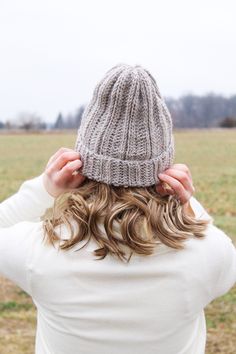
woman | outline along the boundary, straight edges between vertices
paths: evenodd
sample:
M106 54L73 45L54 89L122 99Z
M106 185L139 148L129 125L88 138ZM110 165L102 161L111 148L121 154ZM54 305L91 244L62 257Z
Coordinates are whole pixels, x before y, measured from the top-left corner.
M173 164L174 146L171 117L154 79L148 71L139 66L118 65L108 71L96 87L91 101L84 112L74 151L61 148L49 161L43 174L24 183L16 194L0 204L0 272L30 294L37 308L36 354L77 354L93 353L114 354L118 353L135 354L143 353L178 354L204 353L206 335L204 307L215 298L225 293L233 286L236 276L236 255L231 240L220 230L213 225L211 218L197 200L192 197L193 189L190 172L184 164Z

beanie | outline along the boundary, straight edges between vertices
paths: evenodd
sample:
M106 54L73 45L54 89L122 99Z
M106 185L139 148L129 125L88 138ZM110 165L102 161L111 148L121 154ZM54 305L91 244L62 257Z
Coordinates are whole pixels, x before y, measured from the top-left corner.
M139 65L134 66L123 64L119 64L110 69L96 86L92 98L83 113L75 145L75 151L79 152L83 164L80 170L83 175L94 180L117 186L134 186L143 187L152 185L159 182L158 174L171 166L174 158L174 141L172 131L172 119L154 78L148 71Z

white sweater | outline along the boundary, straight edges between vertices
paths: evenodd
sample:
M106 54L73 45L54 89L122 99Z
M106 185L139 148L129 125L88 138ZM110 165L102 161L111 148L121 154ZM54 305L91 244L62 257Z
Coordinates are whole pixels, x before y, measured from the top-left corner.
M191 238L187 242L184 250L175 250L161 245L153 256L134 256L129 264L122 263L109 256L100 261L94 260L91 250L97 245L92 242L85 248L80 251L58 251L55 247L43 245L42 216L45 210L53 205L54 199L45 190L41 175L31 180L24 182L18 192L0 204L0 273L17 284L31 296L37 308L36 354L188 354L202 354L205 350L206 333L204 307L217 297L224 294L234 285L236 278L236 252L231 240L220 230L211 224L209 225L204 239ZM191 197L191 205L197 217L202 218L210 217L196 199ZM61 227L62 235L66 236L66 228Z

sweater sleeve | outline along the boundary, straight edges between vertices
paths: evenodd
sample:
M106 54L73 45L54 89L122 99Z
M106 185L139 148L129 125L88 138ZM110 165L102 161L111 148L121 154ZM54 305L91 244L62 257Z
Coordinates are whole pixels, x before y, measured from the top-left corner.
M223 295L229 291L231 287L235 285L236 279L236 249L231 239L221 230L214 225L210 225L210 227L215 234L215 238L218 242L218 247L214 246L217 244L215 241L212 248L214 251L214 256L217 261L215 265L215 269L218 269L218 275L213 287L212 288L212 299L216 298Z
M228 236L220 229L213 224L214 220L207 212L199 202L193 197L191 197L190 204L195 214L196 218L210 221L207 233L211 235L210 238L208 235L208 247L206 247L207 255L206 259L208 263L207 268L206 275L209 271L210 276L205 283L208 283L211 288L209 292L211 295L210 301L214 299L225 294L236 282L236 250L234 245L230 237Z
M41 223L27 222L24 221L16 224L10 227L4 228L0 228L0 274L7 278L16 284L31 296L30 274L31 258L33 255L34 249L33 244L34 240L38 235L39 226L41 226Z
M43 173L41 175L32 179L26 181L22 184L17 193L8 198L0 204L0 228L7 227L11 226L22 221L31 221L33 222L40 221L40 217L45 213L46 209L52 207L54 202L54 197L51 196L46 190L43 183Z

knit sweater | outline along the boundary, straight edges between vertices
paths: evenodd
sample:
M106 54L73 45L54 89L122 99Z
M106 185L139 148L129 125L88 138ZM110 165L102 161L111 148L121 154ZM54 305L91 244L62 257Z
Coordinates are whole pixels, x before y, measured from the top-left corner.
M176 250L160 245L152 256L134 256L128 265L108 256L102 261L95 260L92 251L97 246L92 241L84 248L76 253L74 249L67 251L60 251L55 247L43 244L43 233L41 217L48 207L52 207L54 200L45 189L41 175L23 183L18 192L0 204L0 273L14 282L31 296L37 308L36 354L43 354L160 354L203 354L205 350L206 332L204 307L214 299L224 294L234 285L236 278L236 252L230 238L210 222L203 239L191 238L186 241L184 250ZM209 218L208 214L197 200L192 197L190 202L197 218ZM61 230L63 236L67 237L67 229L62 225Z

